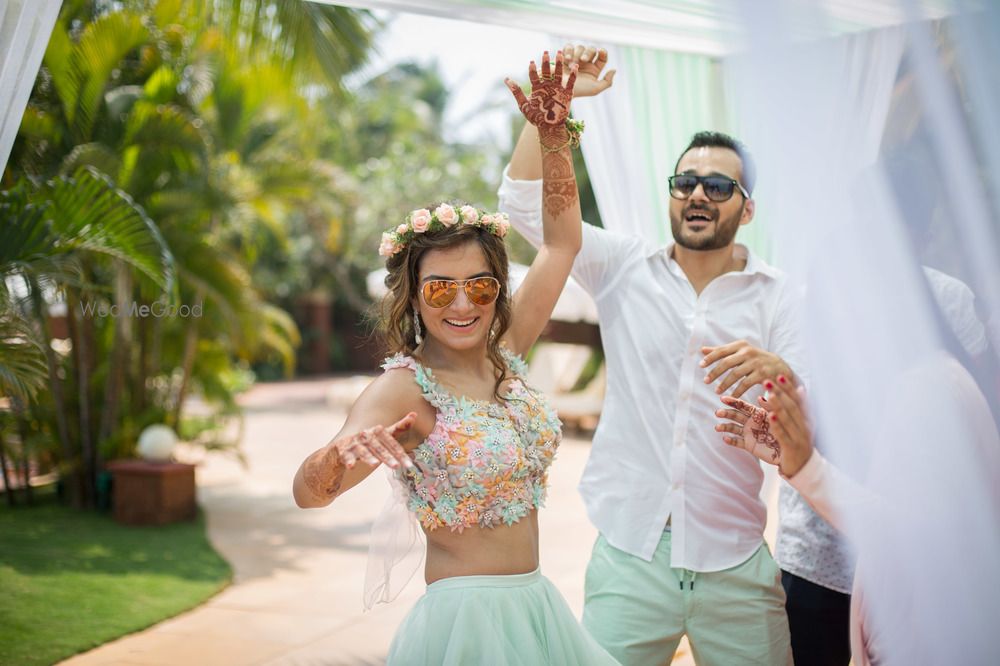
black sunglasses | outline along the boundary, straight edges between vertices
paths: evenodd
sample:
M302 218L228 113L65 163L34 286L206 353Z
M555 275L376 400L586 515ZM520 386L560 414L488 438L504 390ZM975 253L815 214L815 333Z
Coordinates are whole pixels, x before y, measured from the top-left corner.
M710 200L716 202L722 202L731 198L737 187L745 199L750 199L750 195L743 186L734 179L716 175L702 176L686 174L670 176L669 180L670 196L676 199L683 200L689 198L700 182L706 197Z

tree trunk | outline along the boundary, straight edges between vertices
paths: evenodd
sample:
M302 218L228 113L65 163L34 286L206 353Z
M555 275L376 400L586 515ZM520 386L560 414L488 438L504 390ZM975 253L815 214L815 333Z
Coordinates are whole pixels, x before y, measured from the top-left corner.
M24 499L28 506L33 506L33 493L31 483L31 452L28 445L30 433L29 423L30 415L30 404L20 398L12 397L11 402L12 412L21 446L21 469L24 480Z
M63 380L58 376L59 361L51 345L51 336L46 309L40 286L34 277L27 276L31 301L41 333L42 346L45 354L54 409L57 432L65 463L70 469L79 475L78 462L71 440L66 415ZM85 499L78 484L69 483L68 487L76 486L76 492L70 492L70 502L75 508L80 508L85 504Z
M4 429L0 426L0 473L3 479L6 498L9 507L16 507L16 501L8 473L6 449L4 438Z
M31 467L30 463L31 459L31 454L28 443L29 439L29 433L27 425L27 421L22 415L18 415L16 419L21 445L21 452L22 472L24 480L24 495L27 506L33 506L33 493L30 479Z
M115 292L119 315L114 322L114 330L108 377L101 411L102 415L98 438L99 445L109 439L119 424L119 417L123 386L131 342L131 318L129 314L129 299L132 295L132 284L130 272L120 262L116 262ZM88 456L92 474L96 480L97 451L89 451Z
M179 431L184 401L189 385L197 348L198 336L197 324L193 320L186 331L183 355L182 377L170 423L176 431ZM199 295L197 302L199 309L203 306L203 299Z
M136 342L137 356L131 380L131 394L133 407L136 414L142 414L147 406L146 384L149 373L149 347L150 325L147 317L141 317L137 323L137 338Z
M90 326L84 314L75 290L66 289L67 305L67 321L72 343L72 354L77 372L77 384L79 407L79 435L86 468L90 453L93 449L92 402L90 389L91 379L91 341L88 337ZM92 476L92 469L86 472L88 477Z

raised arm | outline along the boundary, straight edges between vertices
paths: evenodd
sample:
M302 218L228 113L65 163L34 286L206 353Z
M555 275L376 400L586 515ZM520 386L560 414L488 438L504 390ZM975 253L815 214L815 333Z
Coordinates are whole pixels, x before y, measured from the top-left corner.
M505 171L498 193L499 210L507 214L512 227L535 247L539 248L544 243L542 176L542 153L539 147L539 135L536 126L527 121L516 146L509 166ZM614 233L589 224L583 224L582 248L577 256L572 269L572 275L585 290L595 297L625 263L642 253L640 238ZM578 75L573 84L573 98L597 95L611 87L615 73L613 69L601 77L607 62L607 52L593 47L567 45L564 49L564 84L568 83L569 65L578 65Z
M543 56L540 76L533 61L529 66L531 97L526 97L519 86L508 78L506 82L528 122L537 129L538 139L535 151L539 153L542 166L542 215L543 239L535 259L513 300L512 324L505 337L507 346L521 355L532 346L548 321L557 300L565 284L582 241L582 219L571 151L572 134L567 127L577 65L572 66L567 79L563 82L564 65L562 52L558 52L553 66L546 51Z
M383 463L393 468L413 466L407 451L417 445L421 433L426 434L433 426L433 410L409 389L413 379L401 375L406 370L385 373L370 384L353 405L344 425L329 443L309 455L300 466L293 480L293 497L300 508L316 508L329 505L335 498L360 482Z
M567 85L571 66L577 65L578 71L572 87L574 98L584 97L597 95L612 86L616 70L609 70L601 79L601 74L607 63L607 53L604 49L568 44L562 50L564 60L563 83ZM539 140L538 128L530 122L526 122L511 158L509 173L510 178L517 180L537 180L542 178L542 153L538 150Z

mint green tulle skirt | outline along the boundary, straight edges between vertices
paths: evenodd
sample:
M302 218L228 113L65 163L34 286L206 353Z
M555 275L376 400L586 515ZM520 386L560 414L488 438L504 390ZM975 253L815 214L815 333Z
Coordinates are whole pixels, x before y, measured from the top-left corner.
M560 665L573 666L614 666L618 664L581 626L556 588L537 570L526 574L487 576L465 576L442 579L431 584L402 623L391 645L386 666L469 665L524 666Z

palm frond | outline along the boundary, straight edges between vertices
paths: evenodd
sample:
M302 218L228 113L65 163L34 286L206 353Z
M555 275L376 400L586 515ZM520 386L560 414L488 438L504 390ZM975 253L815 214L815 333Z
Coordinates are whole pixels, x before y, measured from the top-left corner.
M48 377L47 363L41 347L35 342L23 337L12 337L0 321L0 395L16 398L25 402L32 400L37 392L45 387Z
M48 378L48 371L44 353L36 337L36 332L26 320L16 316L17 307L4 285L0 290L0 396L8 396L27 402L44 386ZM0 285L5 284L0 276Z
M173 277L173 258L157 227L127 194L114 186L106 176L89 167L78 169L72 178L60 178L49 182L40 194L52 202L49 211L53 221L54 249L58 251L81 250L117 258L136 269L165 290L169 290Z
M63 160L60 169L60 174L69 175L83 167L90 166L102 173L117 173L121 166L121 159L118 153L103 143L91 142L75 146Z
M53 78L53 84L62 103L66 119L76 141L86 141L90 139L103 96L112 72L128 54L149 40L150 36L139 15L125 10L102 15L86 25L76 43L72 42L68 26L58 21L45 56L45 63Z

